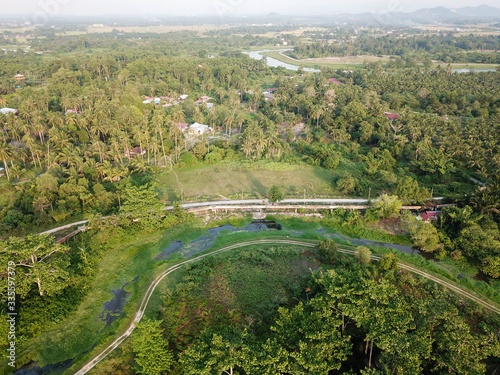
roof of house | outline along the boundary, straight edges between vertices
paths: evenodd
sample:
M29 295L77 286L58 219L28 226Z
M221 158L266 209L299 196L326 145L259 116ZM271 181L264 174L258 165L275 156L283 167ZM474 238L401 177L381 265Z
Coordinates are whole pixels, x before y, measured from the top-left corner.
M79 114L83 113L82 112L76 109L69 109L65 111L67 112L65 113Z
M17 109L9 108L4 108L0 109L0 111L1 113L6 115L10 113L12 113L16 114L18 112Z
M384 114L389 120L393 121L398 118L400 117L400 115L395 113L385 112Z
M428 221L430 219L428 215L425 213L421 213L419 216L423 219L421 220Z
M131 151L130 149L130 154L134 154L136 155L143 154L147 151L146 150L139 147L134 147Z
M344 85L344 83L340 81L335 78L329 78L328 81L329 83L333 83L337 85Z
M203 132L212 131L212 128L207 125L196 123L194 123L189 126L190 131L191 130L193 130L199 132Z
M178 98L182 100L183 100L187 99L189 95L183 94L185 95L182 95Z
M176 123L176 125L179 129L184 130L188 127L188 123L182 123L178 122L180 123Z

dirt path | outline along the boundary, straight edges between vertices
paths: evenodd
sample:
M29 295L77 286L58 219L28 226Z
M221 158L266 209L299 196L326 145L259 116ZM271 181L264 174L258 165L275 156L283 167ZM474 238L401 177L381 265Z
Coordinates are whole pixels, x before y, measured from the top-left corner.
M248 241L226 247L207 254L202 255L192 259L184 261L167 269L155 278L148 288L133 321L127 330L117 338L105 349L81 369L74 374L77 375L84 375L116 348L131 334L144 315L150 299L155 289L163 279L171 273L181 268L185 265L194 262L212 255L221 253L242 247L261 244L286 244L312 248L317 244L293 240L257 240L255 241ZM399 267L433 281L478 304L500 315L500 308L458 287L453 284L411 266L405 264L399 263ZM355 251L342 249L338 251L346 254L353 255ZM372 255L370 259L378 261L381 257Z

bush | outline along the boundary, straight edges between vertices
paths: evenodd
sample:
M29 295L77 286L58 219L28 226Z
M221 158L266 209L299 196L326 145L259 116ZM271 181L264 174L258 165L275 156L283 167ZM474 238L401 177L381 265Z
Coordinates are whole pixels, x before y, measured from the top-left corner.
M338 247L336 243L332 240L324 240L319 243L317 252L319 260L323 262L324 263L333 264L336 262L338 255Z
M392 253L391 255L387 254L379 261L379 269L383 271L393 270L398 268L397 263L398 265L398 259Z
M341 193L348 194L355 192L357 183L357 180L352 177L353 176L347 175L337 181L337 188Z
M191 167L196 165L198 163L197 159L192 153L188 152L181 154L180 158L179 163L180 161L181 166Z
M355 253L355 258L358 262L363 263L370 263L371 259L371 252L368 248L363 246L360 246L356 248Z
M284 196L284 195L279 187L275 185L273 185L269 191L268 196L269 196L269 200L272 204L273 203L283 200Z

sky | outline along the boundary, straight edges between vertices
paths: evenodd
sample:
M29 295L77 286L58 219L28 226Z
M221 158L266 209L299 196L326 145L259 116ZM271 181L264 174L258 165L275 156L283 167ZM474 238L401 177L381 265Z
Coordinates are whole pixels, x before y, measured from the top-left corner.
M408 12L423 8L441 6L452 8L483 4L500 7L500 0L482 0L478 1L470 0L423 0L419 1L409 0L319 0L191 0L50 0L20 0L14 1L2 0L0 10L2 14L23 14L30 15L43 14L51 16L60 15L91 15L124 14L143 15L141 14L168 16L189 15L195 16L206 15L218 16L227 15L242 15L267 14L273 12L288 15L317 15L334 14L347 12L351 13L397 11Z

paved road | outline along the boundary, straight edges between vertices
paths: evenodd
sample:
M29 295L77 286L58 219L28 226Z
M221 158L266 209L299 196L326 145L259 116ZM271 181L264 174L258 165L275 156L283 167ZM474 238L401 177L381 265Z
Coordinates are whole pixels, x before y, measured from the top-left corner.
M129 328L116 339L105 349L81 369L74 374L77 375L84 375L102 360L116 348L131 334L144 315L146 309L150 299L155 289L162 280L171 273L181 268L185 265L199 260L212 255L243 247L260 244L287 244L313 248L316 244L306 242L291 240L257 240L255 241L248 241L223 248L207 254L201 255L195 258L181 262L176 265L169 268L156 277L154 281L149 286L138 310L134 317L134 319ZM468 292L463 290L452 284L411 266L400 263L399 267L419 275L435 282L451 290L464 297L469 299L494 312L500 315L500 308ZM353 255L355 251L344 249L338 251L346 254ZM372 260L380 260L382 257L371 255Z
M315 205L315 204L338 205L344 205L348 204L363 205L368 203L368 200L364 199L290 199L284 199L278 203L280 204ZM201 207L223 205L230 205L261 204L264 202L269 205L268 199L252 199L248 200L228 200L205 202L188 203L180 205L182 208L187 209ZM85 220L68 224L37 234L39 235L56 233L61 230L70 228L74 226L87 224L89 220ZM168 206L165 210L171 210L174 206ZM442 200L442 197L438 197L433 200Z
M205 202L199 202L182 204L181 207L185 209L200 207L223 205L233 205L256 204L261 204L264 202L268 203L268 199L252 199L250 200L228 200ZM318 204L322 203L327 204L366 204L368 201L364 199L308 199L304 200L292 199L285 199L279 203L312 204ZM56 233L58 231L70 228L74 226L87 224L89 220L85 220L68 224L37 234L39 235ZM165 210L171 210L174 206L168 206Z
M38 235L50 234L55 233L61 230L70 228L74 226L87 224L88 222L88 220L85 220L81 221L72 223L62 226L37 234Z

